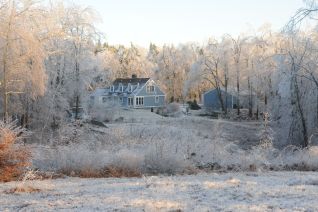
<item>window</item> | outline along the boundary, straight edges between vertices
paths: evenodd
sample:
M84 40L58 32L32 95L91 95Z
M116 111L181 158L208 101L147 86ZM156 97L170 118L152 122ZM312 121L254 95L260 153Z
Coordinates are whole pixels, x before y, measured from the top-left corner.
M156 96L155 99L155 103L159 103L159 96Z
M110 92L114 92L115 89L114 86L111 86L110 88Z
M136 97L136 105L139 106L145 105L144 104L144 97Z
M102 102L105 103L106 103L108 98L106 97L102 97Z
M153 93L155 89L156 88L152 85L148 86L147 87L147 93Z
M132 86L129 82L128 87L128 92L132 92Z
M123 103L123 98L121 97L119 97L119 102L122 103Z
M128 99L128 106L132 106L133 104L133 99L134 98L130 97Z

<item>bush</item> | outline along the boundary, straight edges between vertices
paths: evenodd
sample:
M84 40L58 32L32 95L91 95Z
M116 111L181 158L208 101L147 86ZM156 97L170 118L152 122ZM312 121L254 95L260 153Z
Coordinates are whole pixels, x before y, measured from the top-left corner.
M17 179L25 171L26 167L30 165L30 160L31 154L29 150L24 146L18 144L19 139L18 135L22 134L22 129L16 127L14 123L6 124L0 120L0 182L5 182Z
M100 105L102 104L94 105L90 110L91 119L94 120L101 122L111 122L114 120L115 116L118 112L118 110L119 106L115 104L111 104L107 103L107 104Z
M180 105L177 103L170 103L167 107L168 113L176 113L180 111Z
M169 104L168 104L164 110L163 115L165 116L174 117L178 117L182 115L182 113L180 105L177 103L171 103Z
M174 155L169 152L165 152L158 154L157 150L153 149L146 153L145 158L145 172L151 174L167 174L171 175L175 174L179 174L187 171L190 170L191 164L184 160L185 159L179 156L181 155Z
M201 108L197 103L197 102L195 99L192 103L192 101L188 101L187 103L189 106L191 110L200 110Z

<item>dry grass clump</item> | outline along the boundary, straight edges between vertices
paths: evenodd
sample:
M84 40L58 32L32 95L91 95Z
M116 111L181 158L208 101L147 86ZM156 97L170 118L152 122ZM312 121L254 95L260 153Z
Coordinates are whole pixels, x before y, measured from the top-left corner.
M101 169L90 168L86 167L79 170L60 170L59 172L68 176L86 178L107 178L111 177L115 178L132 177L142 177L142 173L140 171L136 170L125 169L123 168L112 166L108 166Z
M6 192L7 194L18 193L29 193L40 192L40 189L31 187L32 186L27 186L23 187L16 187Z
M122 168L113 166L111 166L104 168L102 171L103 175L107 177L114 177L118 178L125 177L142 177L142 173L141 172L137 170L127 169Z
M38 173L31 170L25 173L21 181L18 182L17 186L5 192L9 194L16 193L28 193L39 192L42 190L38 188L34 185L35 180L39 179Z
M25 147L17 143L18 139L18 135L22 133L22 129L15 127L15 123L6 124L0 120L0 182L7 182L12 180L16 180L22 174L26 167L30 165L30 160L31 154L29 150Z

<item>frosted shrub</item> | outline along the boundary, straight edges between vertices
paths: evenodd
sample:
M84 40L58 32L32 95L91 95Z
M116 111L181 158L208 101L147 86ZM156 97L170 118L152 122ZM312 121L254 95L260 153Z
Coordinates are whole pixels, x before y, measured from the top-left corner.
M147 173L157 174L161 174L165 173L168 174L172 174L181 173L185 171L190 167L190 163L186 161L184 156L179 152L175 152L175 148L172 147L172 145L166 145L162 142L157 142L155 145L148 149L148 150L145 155L145 168Z
M103 104L98 104L93 106L90 111L91 118L94 120L102 122L107 121L105 122L113 121L115 116L118 111L118 105L114 104L107 103Z
M262 127L259 134L260 140L260 146L264 147L265 148L270 148L272 147L274 131L272 129L269 124L270 124L270 114L267 112L265 112L263 118L263 122Z
M30 160L31 156L30 151L24 146L19 144L20 138L17 136L24 132L22 129L16 127L14 122L7 124L1 121L0 122L0 181L8 181L17 179L25 170L30 164Z
M178 117L182 115L182 113L181 109L180 104L176 103L173 102L173 103L168 104L164 110L163 113L163 115L173 117Z
M106 151L95 151L89 148L89 146L84 144L72 144L67 146L61 146L44 150L39 150L38 154L35 154L35 157L33 163L35 167L45 171L55 171L70 175L73 171L74 174L84 171L82 170L90 170L94 171L98 170L102 168L107 165L110 159L108 156L111 155Z
M111 166L119 168L125 170L127 170L141 173L143 169L144 165L144 156L143 154L139 152L140 153L134 152L126 149L120 151L116 154L114 156L112 160L111 161Z
M310 147L303 149L300 148L295 146L289 146L285 148L280 152L279 152L278 156L274 158L272 162L273 166L277 169L296 170L300 170L307 171L311 170L315 171L318 170L318 151L317 147Z

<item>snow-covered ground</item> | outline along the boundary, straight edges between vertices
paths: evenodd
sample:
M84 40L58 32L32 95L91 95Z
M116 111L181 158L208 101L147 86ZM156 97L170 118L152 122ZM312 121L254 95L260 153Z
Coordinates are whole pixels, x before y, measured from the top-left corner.
M215 173L186 176L166 176L116 179L112 178L104 179L90 179L70 178L53 180L35 181L30 185L35 188L39 188L41 192L8 194L7 192L19 183L15 182L0 184L0 211L54 211L58 210L75 211L175 211L265 211L318 211L317 201L318 197L318 173L312 172L266 172L232 173L219 174Z
M76 128L70 123L62 129L56 142L52 144L32 144L33 162L33 168L42 171L65 173L69 176L80 176L81 171L94 171L102 170L106 167L115 167L125 170L130 170L147 176L140 178L114 178L88 179L69 177L62 179L25 182L13 182L0 184L0 211L54 211L58 210L77 211L248 211L318 211L318 172L282 172L282 170L318 170L318 148L314 147L303 150L288 148L281 151L272 147L266 148L260 147L258 134L261 124L257 122L238 122L210 119L206 117L190 116L184 116L176 118L168 117L163 117L149 111L140 110L132 111L118 111L117 116L125 119L108 123L106 128L86 123ZM27 188L29 184L36 192L27 193L13 193L13 189L17 187ZM181 173L200 173L197 175L178 175ZM218 173L210 173L217 166ZM173 176L162 176L162 174L176 174ZM220 173L229 170L233 172ZM271 173L267 170L277 170ZM154 173L160 175L151 177Z
M34 169L39 169L43 171L58 171L62 170L77 171L85 169L101 169L110 165L126 169L136 170L145 173L171 173L182 172L199 164L216 163L224 167L242 162L245 168L249 169L251 160L254 165L255 157L246 158L244 150L239 154L232 154L237 149L246 149L259 144L259 139L257 135L260 127L260 123L254 122L235 122L231 121L210 119L206 117L190 116L183 116L175 118L171 117L163 117L148 110L122 110L116 112L115 120L122 116L121 121L114 121L106 123L107 128L86 123L75 129L72 123L61 129L60 135L54 145L43 145L35 144L32 146L33 154L33 161ZM255 155L259 157L260 153Z

